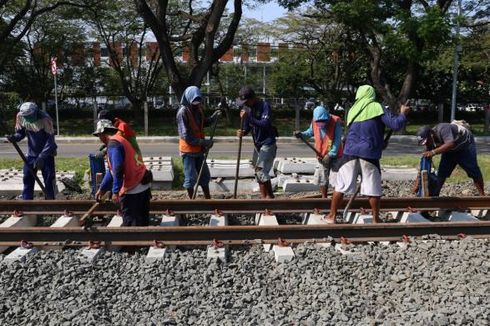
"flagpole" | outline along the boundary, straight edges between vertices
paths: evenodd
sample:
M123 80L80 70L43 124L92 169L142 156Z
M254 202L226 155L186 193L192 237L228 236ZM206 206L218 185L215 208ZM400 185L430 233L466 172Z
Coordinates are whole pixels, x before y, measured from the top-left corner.
M58 109L57 92L57 74L54 74L54 80L55 98L55 104L56 120L57 132L57 136L61 135L60 134L59 129L59 118Z

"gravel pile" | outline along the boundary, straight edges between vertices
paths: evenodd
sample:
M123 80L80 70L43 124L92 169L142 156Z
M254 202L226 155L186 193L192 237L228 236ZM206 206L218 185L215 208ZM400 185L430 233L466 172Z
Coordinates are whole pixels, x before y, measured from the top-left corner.
M331 325L420 324L435 325L462 324L488 325L490 317L490 278L490 244L485 241L466 239L458 242L417 242L402 250L397 245L383 246L348 246L354 254L344 256L331 248L319 248L312 245L301 245L295 248L297 259L287 264L277 264L272 256L263 252L261 246L231 250L230 263L220 264L206 261L206 251L201 249L177 250L162 262L146 265L142 256L117 253L107 253L92 265L84 264L73 251L57 252L40 252L27 264L0 265L0 325L157 325Z

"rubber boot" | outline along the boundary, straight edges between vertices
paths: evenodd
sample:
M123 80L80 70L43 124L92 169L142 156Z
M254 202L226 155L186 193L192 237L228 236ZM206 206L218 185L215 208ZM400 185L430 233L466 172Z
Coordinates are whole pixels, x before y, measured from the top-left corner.
M328 190L326 186L320 186L321 198L327 198L328 196Z
M264 183L265 193L266 197L264 198L270 199L274 199L275 197L273 192L272 185L270 180L269 180Z
M261 199L265 199L267 198L267 194L266 185L264 183L258 182L261 196Z
M193 192L194 194L193 188L187 188L188 197L191 199L193 198Z
M204 198L207 199L211 199L210 191L209 186L210 185L205 185L207 186L201 186L202 189L204 194Z

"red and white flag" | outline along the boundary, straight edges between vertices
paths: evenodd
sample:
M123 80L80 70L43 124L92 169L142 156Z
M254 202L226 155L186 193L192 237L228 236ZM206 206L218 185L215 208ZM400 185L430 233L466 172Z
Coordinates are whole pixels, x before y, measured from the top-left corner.
M50 61L51 71L53 75L57 75L57 66L56 62L57 58L56 57L52 57Z

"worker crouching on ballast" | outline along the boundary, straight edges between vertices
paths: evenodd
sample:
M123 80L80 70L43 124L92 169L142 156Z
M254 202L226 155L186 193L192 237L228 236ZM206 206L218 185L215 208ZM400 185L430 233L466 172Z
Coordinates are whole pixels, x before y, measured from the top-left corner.
M152 178L151 172L147 170L142 158L141 154L137 153L130 143L122 136L109 120L102 119L98 121L96 131L92 134L98 137L107 147L107 154L108 168L102 181L99 189L96 194L96 200L101 200L105 193L111 190L112 194L112 202L120 204L123 220L123 226L149 226L149 215L151 192L150 190Z

